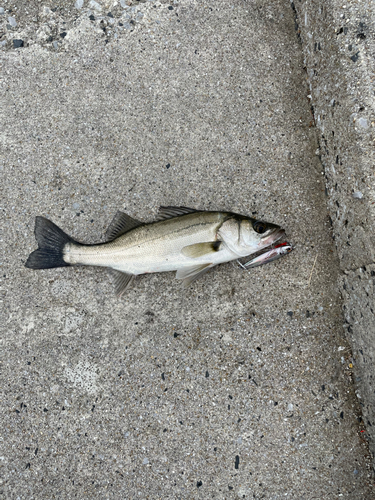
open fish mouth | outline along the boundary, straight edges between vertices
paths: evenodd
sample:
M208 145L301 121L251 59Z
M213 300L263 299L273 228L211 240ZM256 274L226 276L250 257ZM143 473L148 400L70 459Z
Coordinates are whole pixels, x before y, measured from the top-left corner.
M259 242L259 249L251 254L252 258L253 257L251 261L245 261L244 259L248 258L249 256L237 259L238 264L243 268L246 266L246 270L250 264L254 262L259 262L263 263L261 256L265 255L271 250L275 247L276 243L286 239L286 235L285 230L281 228L277 228ZM269 262L266 258L264 263ZM260 263L256 265L261 265Z
M282 238L286 236L284 229L279 228L270 234L270 235L265 238L261 240L261 249L263 249L269 246L274 244Z

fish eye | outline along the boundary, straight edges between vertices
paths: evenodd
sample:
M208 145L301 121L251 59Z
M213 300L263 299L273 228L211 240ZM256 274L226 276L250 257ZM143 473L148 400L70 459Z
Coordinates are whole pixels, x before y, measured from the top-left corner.
M258 221L255 221L253 224L253 228L256 232L261 234L265 232L267 229L266 224L262 222Z

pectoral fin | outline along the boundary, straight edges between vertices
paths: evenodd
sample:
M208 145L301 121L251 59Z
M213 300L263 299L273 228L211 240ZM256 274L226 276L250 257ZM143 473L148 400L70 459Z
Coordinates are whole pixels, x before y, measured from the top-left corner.
M183 248L181 252L184 256L192 258L196 258L215 253L219 250L222 242L220 241L209 242L199 243L187 246Z
M196 280L208 271L212 266L212 264L202 264L204 265L192 266L180 269L176 273L176 279L183 280L183 285L186 289L190 284Z
M123 294L128 288L134 275L126 273L112 269L110 269L110 272L114 278L115 290L117 297L121 297Z

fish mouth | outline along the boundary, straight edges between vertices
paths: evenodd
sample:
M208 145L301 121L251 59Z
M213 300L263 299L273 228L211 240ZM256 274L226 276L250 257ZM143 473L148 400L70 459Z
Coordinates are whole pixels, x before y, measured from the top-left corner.
M285 231L286 230L279 228L281 229L277 229L260 241L260 249L263 249L271 245L272 245L278 241L282 238L286 236Z

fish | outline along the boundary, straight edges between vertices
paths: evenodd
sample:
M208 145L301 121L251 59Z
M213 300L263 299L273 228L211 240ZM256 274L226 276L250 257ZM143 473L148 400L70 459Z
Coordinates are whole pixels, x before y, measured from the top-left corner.
M106 242L95 244L84 244L74 239L45 217L37 216L35 220L35 237L39 248L30 254L25 264L29 269L42 269L80 265L98 266L109 268L114 277L116 294L120 297L128 288L133 277L137 275L170 271L176 271L176 278L183 281L184 287L188 286L216 265L248 256L272 245L285 235L284 230L277 225L232 212L204 211L186 207L161 206L156 220L148 224L133 218L121 211L117 212L105 235Z
M250 261L242 265L240 265L246 269L254 268L273 261L278 259L283 256L291 252L294 248L288 242L284 242L261 254Z

